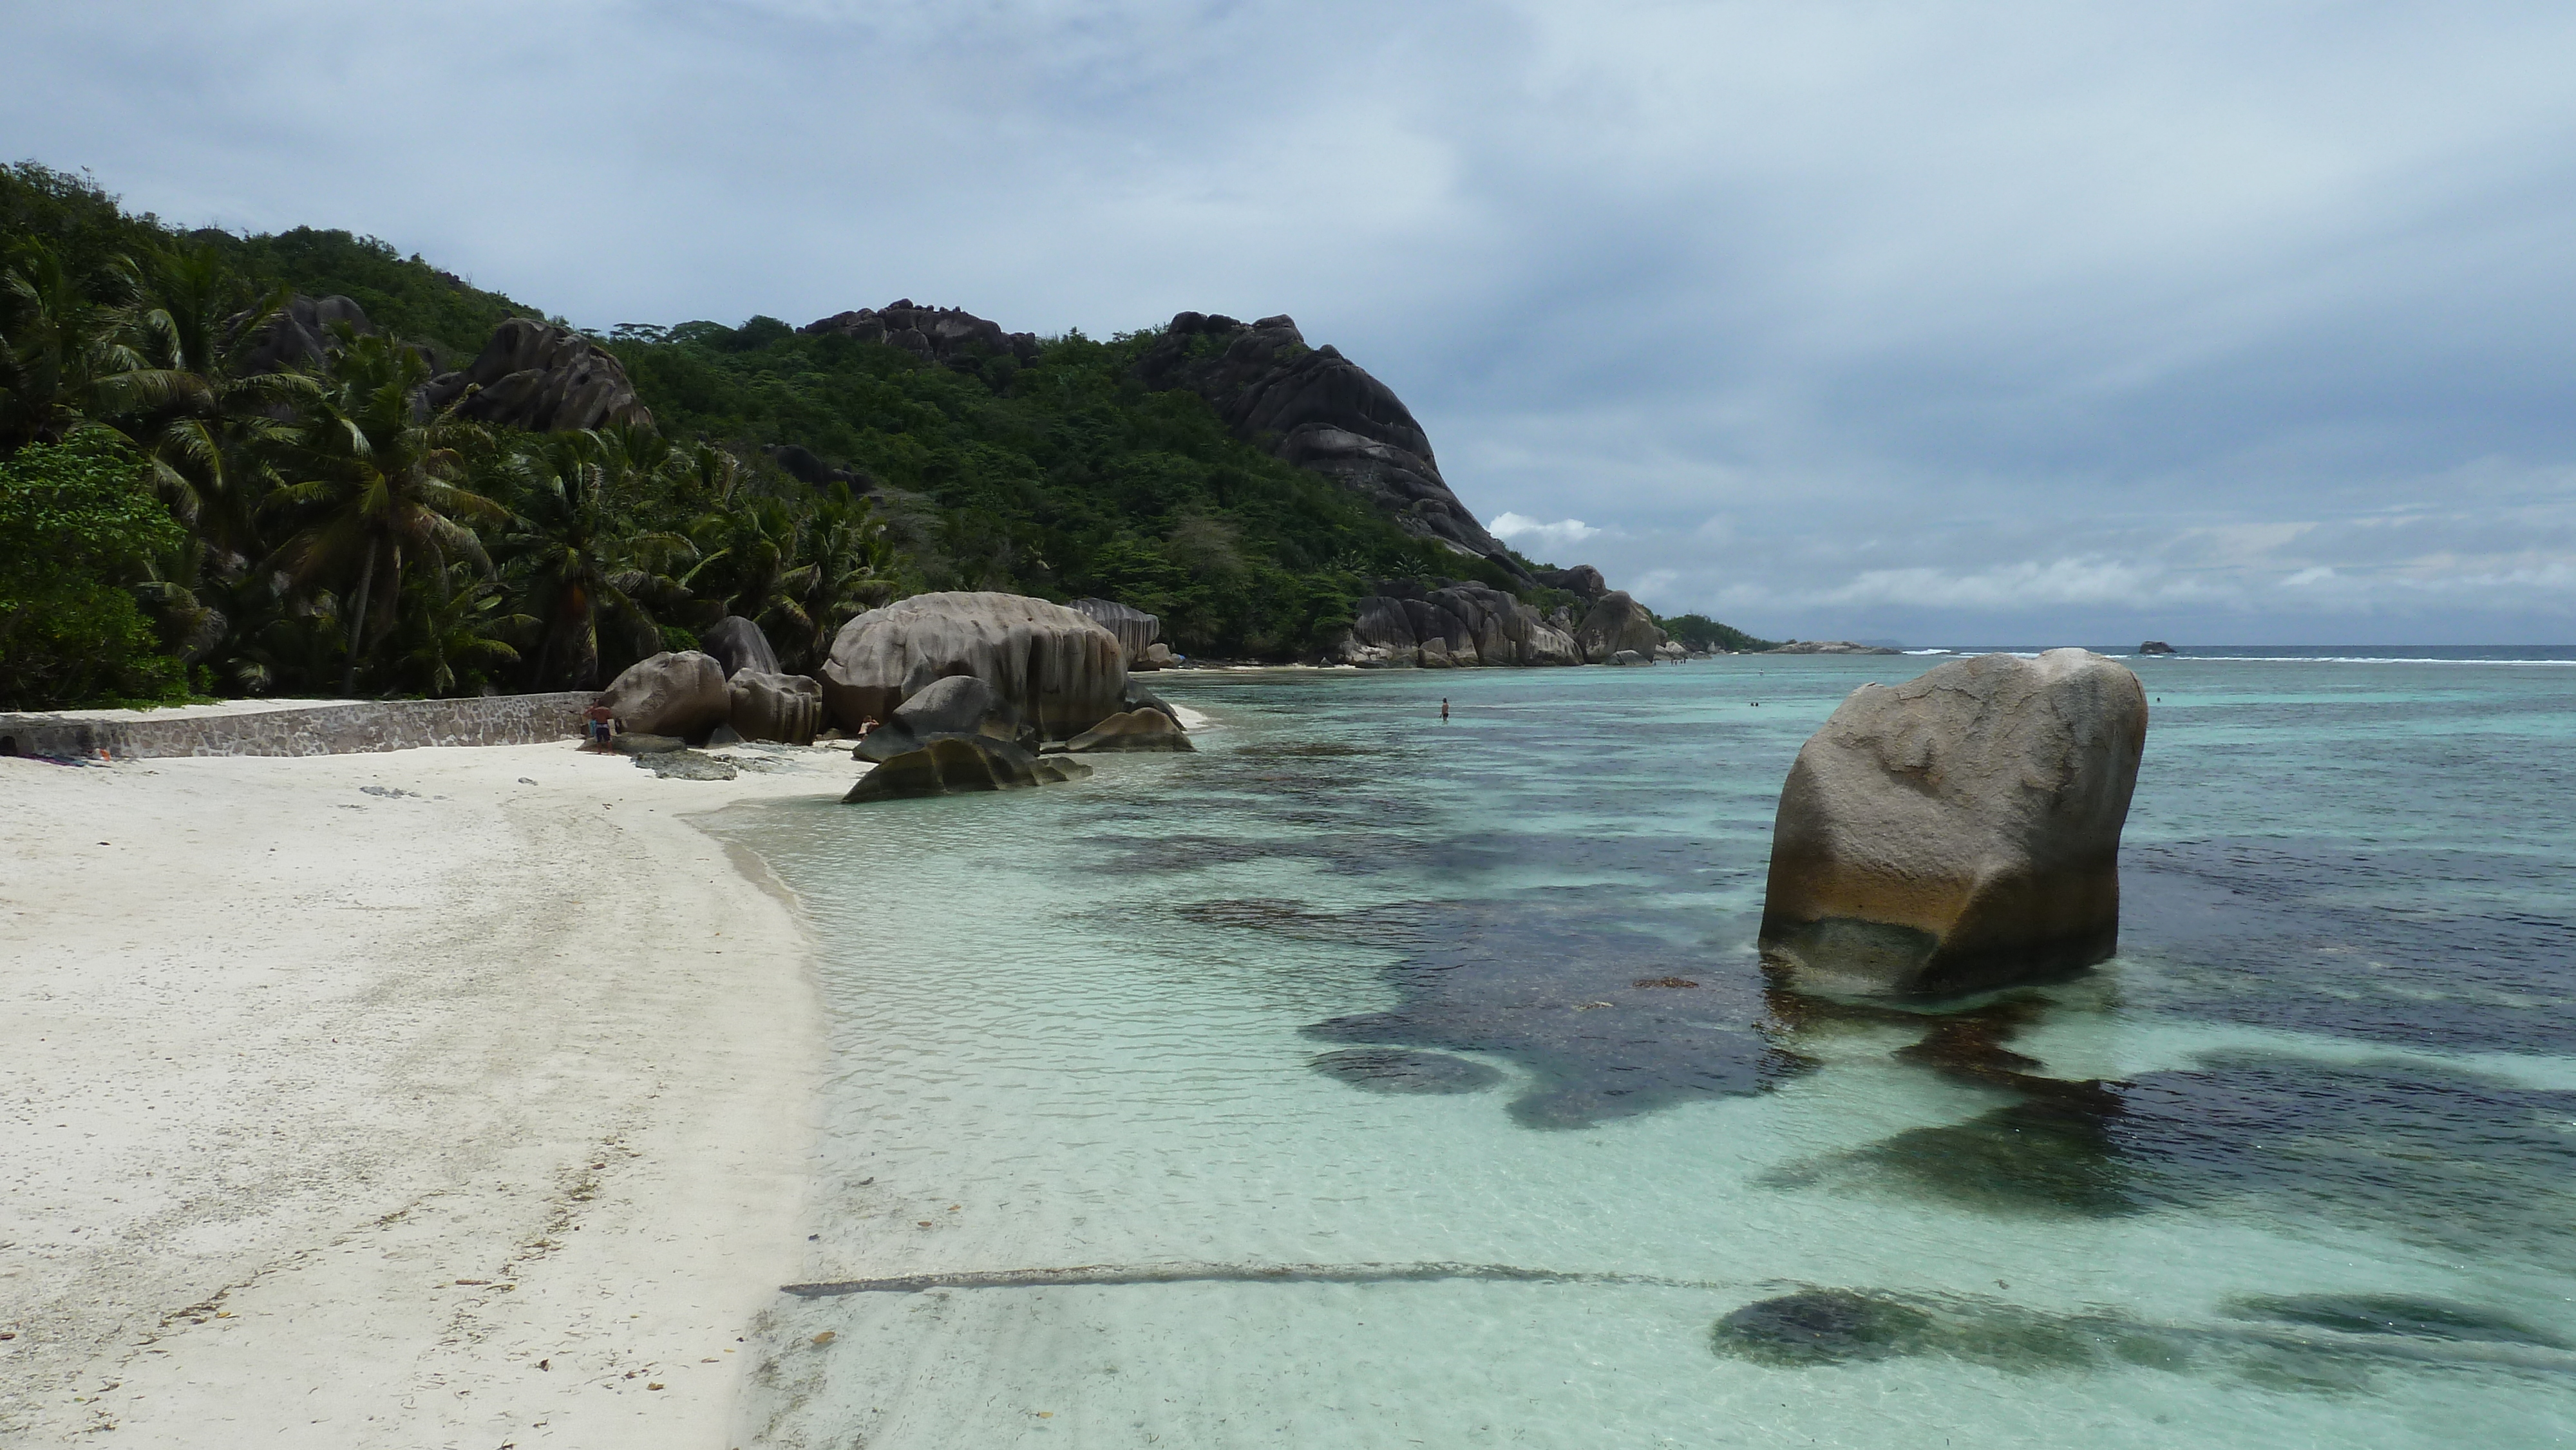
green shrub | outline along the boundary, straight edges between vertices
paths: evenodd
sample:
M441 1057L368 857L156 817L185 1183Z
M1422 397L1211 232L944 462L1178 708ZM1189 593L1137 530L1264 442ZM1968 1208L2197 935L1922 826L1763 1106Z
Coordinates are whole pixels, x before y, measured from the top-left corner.
M100 704L166 702L187 697L187 671L167 653L127 585L146 577L153 556L183 544L182 530L146 486L140 460L120 442L87 431L56 445L32 445L0 461L0 708L41 709Z

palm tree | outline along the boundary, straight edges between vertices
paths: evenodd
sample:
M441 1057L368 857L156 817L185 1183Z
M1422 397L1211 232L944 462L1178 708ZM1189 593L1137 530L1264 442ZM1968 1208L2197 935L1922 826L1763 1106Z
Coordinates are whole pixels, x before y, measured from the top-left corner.
M31 442L56 442L93 415L98 379L130 368L134 361L121 353L114 336L115 309L96 299L43 241L29 240L19 245L0 271L0 455Z
M425 574L444 595L451 554L490 570L482 543L460 519L506 519L507 512L487 498L455 485L459 442L474 430L446 414L422 419L418 397L429 370L419 353L380 335L361 337L343 331L344 348L307 404L285 463L288 480L272 491L269 502L302 522L277 556L299 583L355 577L343 613L348 633L342 693L351 695L370 640L390 626L405 573Z
M535 624L531 617L505 612L503 591L497 584L473 574L467 565L451 571L459 575L443 595L415 589L405 609L392 664L399 683L429 696L443 696L486 686L491 673L518 662L521 654L508 638Z
M801 533L801 563L780 578L780 598L773 607L782 627L772 636L792 638L789 663L804 670L818 669L828 653L835 631L851 616L887 600L895 586L886 576L891 556L883 524L868 498L854 495L847 484L838 482L819 492Z
M143 265L120 261L123 290L134 300L115 314L118 369L97 381L98 406L144 453L156 485L181 519L191 524L213 547L239 556L253 548L256 508L278 480L271 465L278 450L292 439L294 411L317 390L315 380L301 373L253 371L248 357L291 297L285 286L257 298L211 247L151 255Z
M672 533L626 534L626 506L641 486L637 456L652 457L652 449L627 432L563 433L539 441L512 461L517 507L500 542L508 573L520 581L540 632L529 680L534 687L594 688L600 683L603 623L625 636L626 654L660 635L650 602L677 592L666 572L669 562L695 554L688 540Z

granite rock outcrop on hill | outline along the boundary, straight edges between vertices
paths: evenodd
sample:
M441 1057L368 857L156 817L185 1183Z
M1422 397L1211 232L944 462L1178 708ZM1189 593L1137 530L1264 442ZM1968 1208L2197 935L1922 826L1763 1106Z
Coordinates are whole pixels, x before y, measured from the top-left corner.
M916 595L855 616L840 628L821 675L825 699L832 716L844 729L855 730L864 718L890 719L900 705L942 677L971 674L988 683L1023 723L1054 739L1075 735L1122 709L1126 678L1125 652L1116 635L1077 610L1030 597L998 593L950 592Z
M2135 674L2107 659L2078 649L2058 649L2031 660L1998 654L1951 661L1899 686L1862 685L1801 749L1779 799L1760 936L1764 963L1796 985L1833 991L1941 997L2039 979L2097 963L2116 951L2119 919L2118 850L2148 727L2147 699Z
M366 335L377 331L360 304L343 295L313 297L296 293L261 332L244 362L246 371L257 374L320 365L341 349L337 328L344 324L353 335ZM247 312L231 320L229 327L236 332L251 316Z
M1367 498L1409 532L1444 542L1466 554L1491 560L1516 579L1531 583L1527 572L1455 496L1441 476L1427 434L1392 390L1332 347L1309 348L1292 319L1282 314L1247 324L1228 317L1182 312L1138 362L1135 374L1151 389L1187 388L1207 399L1238 437L1266 443L1274 455L1296 466L1322 473Z
M1033 333L1006 333L998 324L958 309L916 306L908 297L877 309L863 308L820 319L798 330L805 335L838 335L895 346L933 363L1002 355L1025 361L1035 358L1039 344Z
M1574 665L1585 661L1573 638L1543 618L1534 608L1499 590L1476 584L1454 584L1434 589L1412 580L1379 581L1373 594L1356 601L1352 628L1340 644L1338 662L1366 667L1450 667L1492 665Z
M433 411L454 405L460 418L539 431L589 430L611 422L650 425L652 420L618 359L585 337L541 320L514 316L501 322L471 365L433 378L423 397Z

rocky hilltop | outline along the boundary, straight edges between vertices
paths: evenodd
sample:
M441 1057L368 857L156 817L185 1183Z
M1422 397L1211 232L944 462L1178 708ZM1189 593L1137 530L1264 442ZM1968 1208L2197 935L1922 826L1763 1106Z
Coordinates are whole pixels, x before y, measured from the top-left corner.
M1331 346L1309 347L1291 318L1282 314L1247 324L1225 316L1182 312L1135 367L1137 377L1152 389L1186 388L1207 399L1237 436L1259 443L1282 460L1329 476L1371 500L1408 532L1442 541L1465 555L1491 560L1518 581L1538 582L1476 519L1442 479L1427 434L1392 390Z

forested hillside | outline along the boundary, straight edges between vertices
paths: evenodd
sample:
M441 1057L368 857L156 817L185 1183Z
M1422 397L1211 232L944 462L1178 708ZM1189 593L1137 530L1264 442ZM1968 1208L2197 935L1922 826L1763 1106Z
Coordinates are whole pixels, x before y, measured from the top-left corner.
M1366 497L1238 437L1197 393L1141 384L1136 362L1157 336L1030 339L923 354L843 330L799 331L776 319L617 329L598 345L622 367L633 396L587 426L533 433L474 403L464 372L506 318L546 315L367 238L301 228L272 237L179 231L119 206L87 180L28 163L0 169L0 708L239 694L438 694L590 687L732 612L758 620L789 670L817 669L840 621L876 603L929 588L1114 598L1160 615L1179 650L1259 660L1316 657L1348 628L1353 604L1377 579L1472 580L1537 598L1529 560L1473 557L1406 529ZM330 295L352 299L362 320L313 307ZM581 339L529 329L521 337L586 351Z

